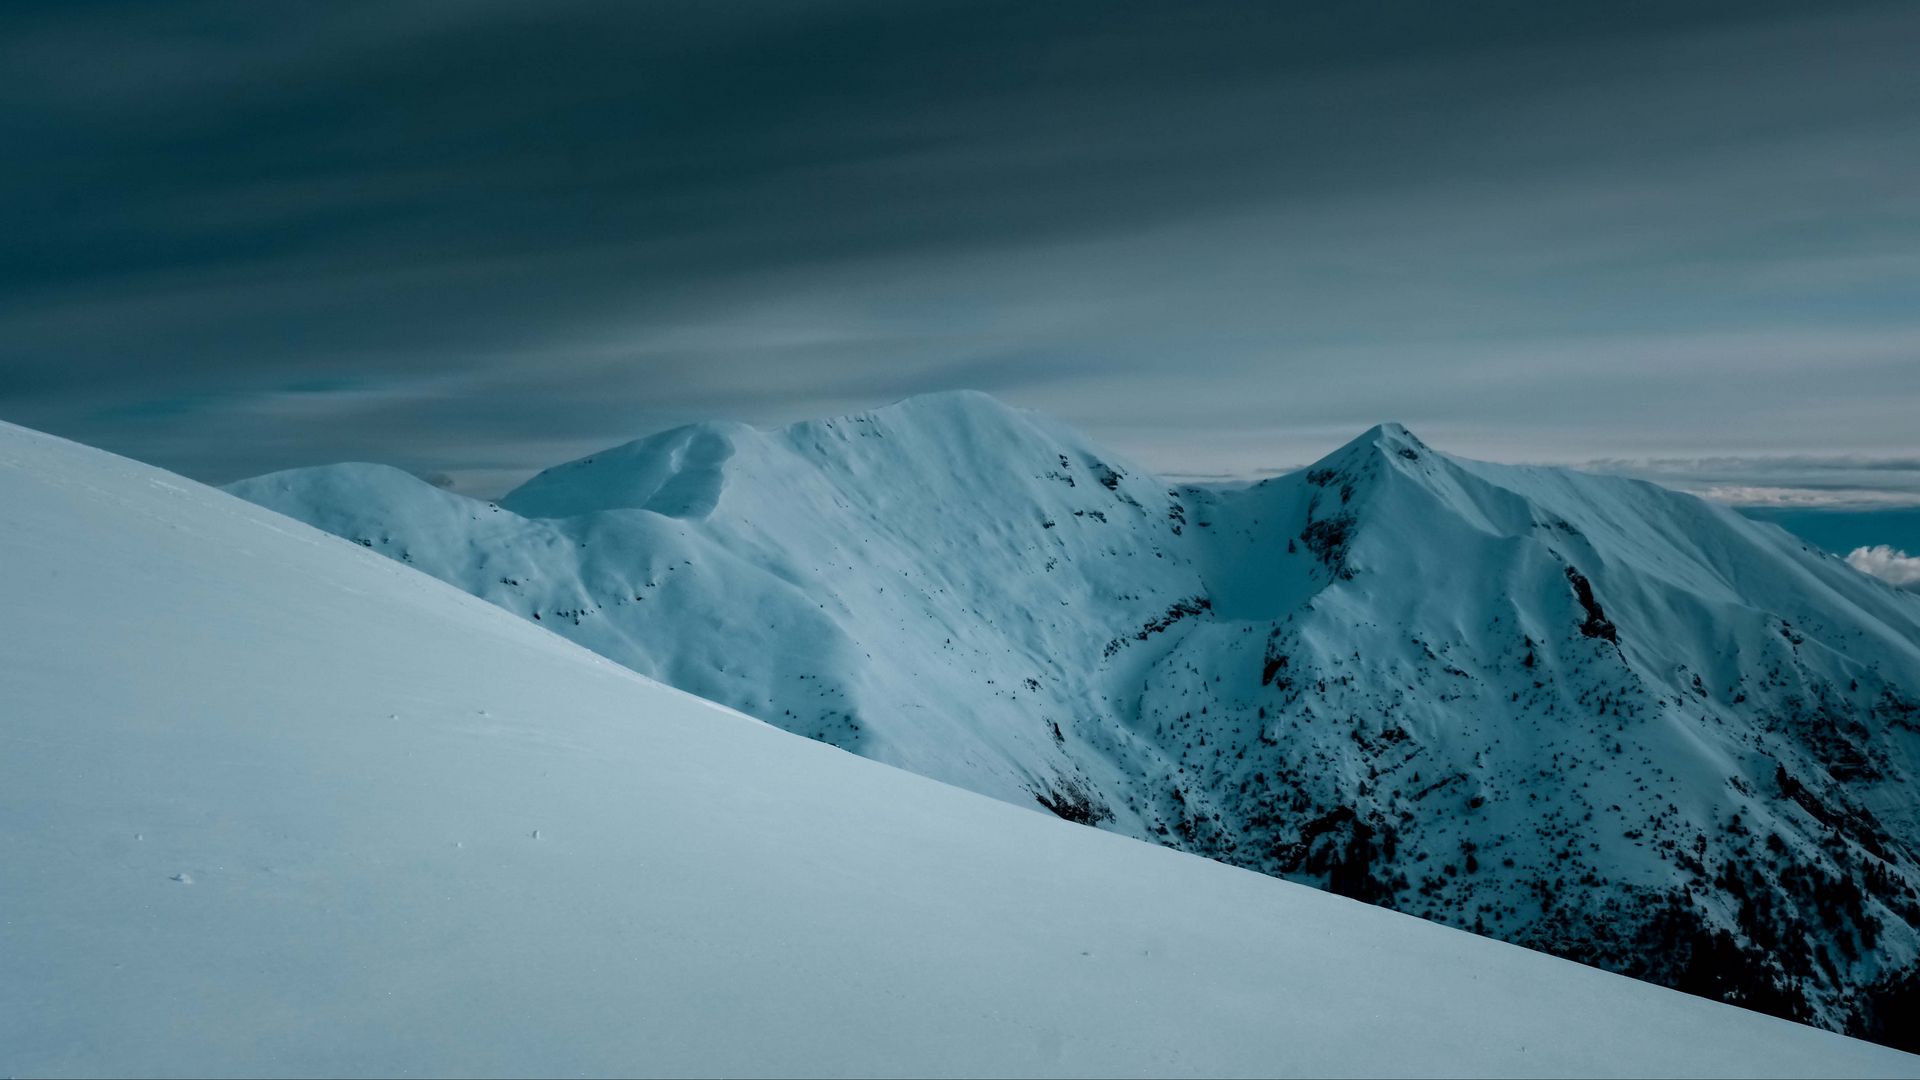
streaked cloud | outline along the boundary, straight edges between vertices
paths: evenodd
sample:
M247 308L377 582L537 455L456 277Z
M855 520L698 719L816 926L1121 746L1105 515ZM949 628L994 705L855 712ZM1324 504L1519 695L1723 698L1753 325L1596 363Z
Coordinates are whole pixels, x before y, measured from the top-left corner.
M1710 484L1690 490L1704 498L1738 507L1752 508L1765 507L1807 509L1865 509L1900 507L1920 505L1920 493L1860 488L1810 489L1721 484Z
M0 18L0 138L0 415L216 480L325 459L387 460L479 492L542 465L678 422L720 415L766 424L876 405L912 392L969 385L1055 413L1168 474L1248 477L1314 458L1378 420L1401 420L1443 449L1507 460L1913 455L1920 402L1920 257L1920 11L1892 3L1684 2L1311 5L1230 0L1021 3L447 4L415 0L274 10L231 0L174 4L12 4ZM1743 466L1664 476L1736 499L1908 491L1890 469L1843 481Z
M1866 509L1920 506L1920 457L1875 457L1856 455L1742 457L1720 456L1692 458L1604 459L1578 463L1588 470L1636 476L1738 507L1796 509Z

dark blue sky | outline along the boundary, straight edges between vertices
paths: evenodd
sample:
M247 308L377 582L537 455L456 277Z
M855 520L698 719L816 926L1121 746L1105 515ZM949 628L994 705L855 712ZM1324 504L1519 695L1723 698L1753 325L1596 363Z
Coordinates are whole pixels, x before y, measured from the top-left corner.
M1920 6L1834 2L958 3L842 2L18 3L0 14L0 415L216 481L296 464L364 458L442 474L483 493L530 469L684 420L720 416L769 423L870 406L916 391L968 385L1056 414L1168 473L1242 475L1303 463L1380 419L1401 419L1439 447L1503 460L1597 460L1751 502L1920 500Z

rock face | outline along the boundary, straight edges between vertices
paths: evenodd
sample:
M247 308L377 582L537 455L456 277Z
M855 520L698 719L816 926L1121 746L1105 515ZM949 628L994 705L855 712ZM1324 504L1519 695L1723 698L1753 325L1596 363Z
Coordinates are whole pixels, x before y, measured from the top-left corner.
M1557 469L1488 465L1439 454L1397 424L1374 428L1308 469L1244 488L1171 486L1045 419L964 392L917 398L867 414L766 432L730 424L681 428L546 471L496 505L460 498L393 470L354 465L278 473L233 485L233 492L414 565L635 669L795 732L977 791L1679 988L1883 1040L1914 1007L1920 920L1920 802L1913 784L1920 745L1920 602L1770 527L1652 484Z

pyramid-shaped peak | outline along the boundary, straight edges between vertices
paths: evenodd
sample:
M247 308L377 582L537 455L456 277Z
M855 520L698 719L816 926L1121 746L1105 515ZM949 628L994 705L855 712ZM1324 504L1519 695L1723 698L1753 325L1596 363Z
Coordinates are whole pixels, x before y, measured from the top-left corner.
M1389 449L1398 449L1403 447L1417 449L1425 449L1426 445L1404 425L1397 422L1386 422L1375 425L1362 436L1362 441Z
M1410 460L1417 460L1431 449L1401 423L1385 422L1372 427L1317 462L1315 467L1337 469L1353 467L1375 458L1394 456Z

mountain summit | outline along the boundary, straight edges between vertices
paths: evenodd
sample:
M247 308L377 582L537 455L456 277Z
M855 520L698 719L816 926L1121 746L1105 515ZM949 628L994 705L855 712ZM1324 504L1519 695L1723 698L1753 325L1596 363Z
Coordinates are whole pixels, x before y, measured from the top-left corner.
M1623 478L1467 461L1433 450L1400 425L1382 424L1305 469L1241 489L1169 484L1057 423L977 394L943 394L773 431L712 423L674 430L545 471L494 506L363 466L297 470L241 482L231 491L402 560L645 673L801 734L977 791L1691 991L1878 1038L1914 999L1920 940L1920 808L1911 786L1920 737L1920 602L1766 526L1688 496Z

